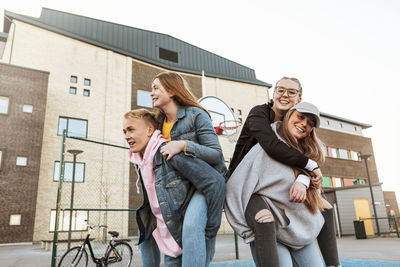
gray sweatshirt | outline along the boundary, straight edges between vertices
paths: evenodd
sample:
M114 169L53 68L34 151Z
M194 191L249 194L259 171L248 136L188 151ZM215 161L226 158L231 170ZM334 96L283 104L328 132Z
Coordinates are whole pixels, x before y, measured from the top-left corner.
M292 168L273 159L265 152L259 144L256 144L242 160L233 173L227 183L226 190L225 210L226 216L233 229L248 243L254 240L254 234L247 224L244 213L251 196L254 193L260 194L270 207L276 222L276 232L278 241L290 247L296 248L300 248L314 241L319 233L324 222L323 217L319 211L315 214L311 213L304 203L289 202L289 191L295 180L294 172ZM276 123L271 125L276 134Z

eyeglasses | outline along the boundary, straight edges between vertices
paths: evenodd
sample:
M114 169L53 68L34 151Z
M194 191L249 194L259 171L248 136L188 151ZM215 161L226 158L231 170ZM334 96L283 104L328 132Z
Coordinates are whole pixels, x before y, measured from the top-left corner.
M289 89L282 87L276 87L275 90L276 93L280 95L282 95L286 92L289 97L294 97L298 95L299 91L300 90L289 88Z

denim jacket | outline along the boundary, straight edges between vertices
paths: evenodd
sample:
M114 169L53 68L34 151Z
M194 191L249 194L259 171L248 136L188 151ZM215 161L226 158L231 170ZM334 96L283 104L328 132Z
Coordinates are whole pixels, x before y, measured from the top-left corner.
M154 166L155 186L157 197L162 215L166 225L169 231L177 243L182 247L182 230L184 214L191 198L196 188L186 179L182 177L178 171L177 172L173 166L180 160L179 154L169 161L164 158L160 152L160 148L166 144L162 144L158 149L156 154L154 156ZM141 207L137 210L136 217L137 224L140 232L138 244L149 238L157 225L155 216L152 214L147 194L143 185L142 176L139 169L138 173L141 181L144 201Z
M197 157L203 160L209 164L225 177L227 170L219 141L211 122L210 118L206 112L200 108L191 106L179 106L176 120L170 132L171 140L186 140L186 147L185 154L193 157ZM159 118L160 131L161 130L165 117L163 113Z

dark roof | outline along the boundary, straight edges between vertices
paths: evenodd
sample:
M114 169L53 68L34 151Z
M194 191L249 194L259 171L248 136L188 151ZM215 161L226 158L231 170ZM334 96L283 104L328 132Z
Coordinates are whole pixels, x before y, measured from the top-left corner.
M355 121L344 118L337 116L322 112L320 112L320 114L321 116L334 119L349 123L360 126L364 129L372 127L372 125Z
M201 75L203 69L206 76L208 76L237 81L271 87L269 83L261 81L256 78L254 70L190 44L168 35L127 26L104 21L46 8L42 8L41 14L39 18L32 17L5 11L5 16L13 18L45 29L107 49L168 69ZM178 59L177 63L172 61L159 58L159 47L170 51L177 52ZM4 31L8 32L9 28L9 24L4 24Z

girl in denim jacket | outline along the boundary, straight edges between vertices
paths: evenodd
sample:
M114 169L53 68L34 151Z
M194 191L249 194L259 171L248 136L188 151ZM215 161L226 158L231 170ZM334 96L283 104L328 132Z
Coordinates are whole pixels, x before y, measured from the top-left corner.
M219 142L208 113L197 101L188 88L184 79L178 74L174 72L165 72L157 75L152 82L152 90L151 95L154 107L159 109L157 118L163 135L170 142L160 149L161 154L168 160L178 153L183 152L189 157L198 158L206 162L220 173L218 180L223 180L227 171ZM211 186L208 180L194 176L187 177L197 190L191 199L186 211L183 224L182 238L183 254L182 267L208 266L213 256L215 247L215 238L221 222L222 211L225 189L220 183ZM210 194L207 190L220 193L217 195Z

